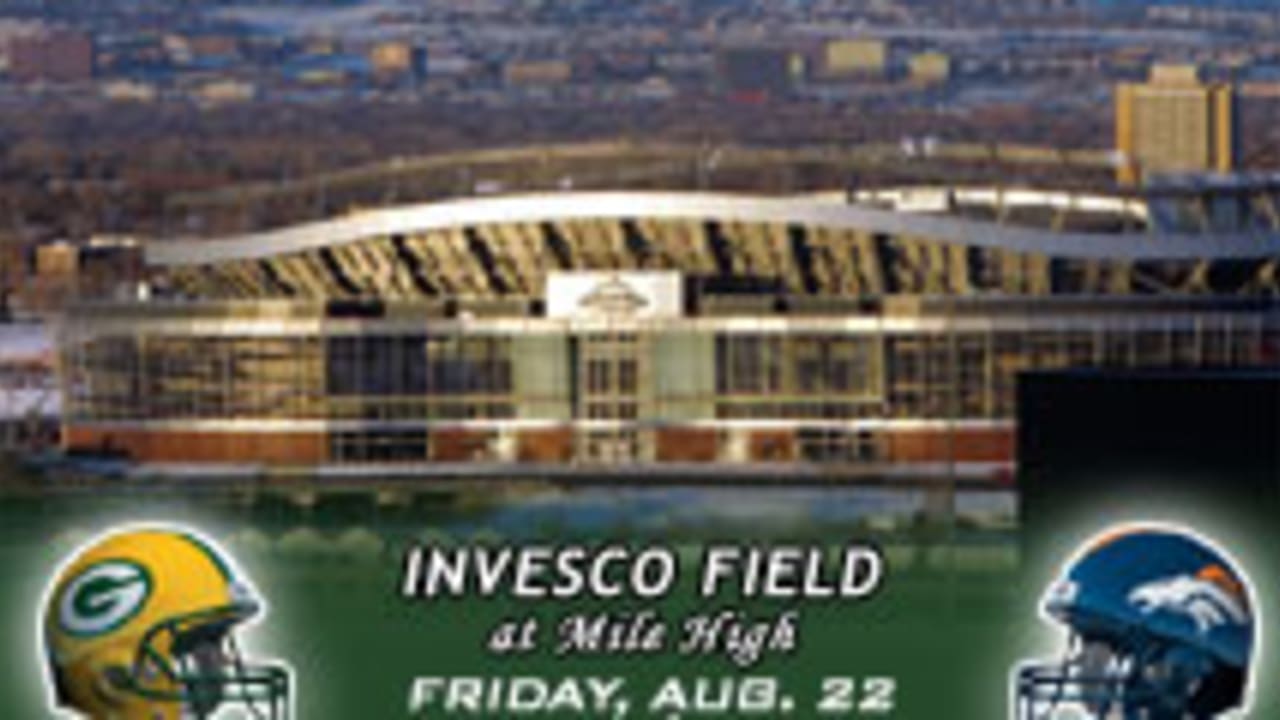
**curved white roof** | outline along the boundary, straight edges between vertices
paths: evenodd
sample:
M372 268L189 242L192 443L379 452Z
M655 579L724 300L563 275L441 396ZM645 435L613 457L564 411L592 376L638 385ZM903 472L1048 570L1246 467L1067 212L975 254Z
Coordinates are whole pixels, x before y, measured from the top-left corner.
M165 266L195 265L269 257L349 243L381 236L401 235L490 224L639 219L751 222L808 226L927 238L943 242L1068 258L1128 260L1241 259L1280 256L1280 232L1227 234L1139 233L1120 234L1055 232L942 215L914 214L807 198L789 198L683 192L567 192L557 193L466 199L377 210L272 231L217 239L155 241L145 249L148 263Z

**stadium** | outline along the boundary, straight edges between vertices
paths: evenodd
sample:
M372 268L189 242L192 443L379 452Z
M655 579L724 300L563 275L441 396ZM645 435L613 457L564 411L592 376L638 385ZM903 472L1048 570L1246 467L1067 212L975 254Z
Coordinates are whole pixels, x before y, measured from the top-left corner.
M1012 477L1018 374L1058 368L1248 368L1280 364L1280 177L1237 177L1186 181L1131 193L936 183L786 194L696 189L546 189L361 209L266 230L154 240L145 251L152 279L145 297L76 308L60 325L64 447L71 453L120 457L142 466L246 472L288 468L315 474L401 474L408 477L561 477L845 479L943 476L996 485Z

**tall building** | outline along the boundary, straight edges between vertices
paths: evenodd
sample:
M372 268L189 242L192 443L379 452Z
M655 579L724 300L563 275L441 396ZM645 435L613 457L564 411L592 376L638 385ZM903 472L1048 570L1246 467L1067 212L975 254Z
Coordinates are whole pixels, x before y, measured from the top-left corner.
M1203 82L1194 66L1157 65L1153 68L1148 82L1140 84L1120 84L1116 91L1116 146L1123 157L1117 172L1119 181L1126 184L1140 183L1153 175L1176 173L1231 172L1235 167L1237 151L1235 125L1235 89L1227 84Z

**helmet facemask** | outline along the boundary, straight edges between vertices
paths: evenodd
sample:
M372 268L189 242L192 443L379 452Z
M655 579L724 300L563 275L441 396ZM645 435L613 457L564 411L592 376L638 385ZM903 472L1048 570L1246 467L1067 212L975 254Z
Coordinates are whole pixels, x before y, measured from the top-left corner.
M1062 710L1071 707L1085 710L1089 717L1105 720L1183 720L1187 717L1210 718L1231 704L1220 699L1231 694L1221 692L1221 685L1230 684L1223 667L1201 652L1185 647L1146 642L1122 643L1072 634L1066 655L1059 664L1025 665L1018 673L1017 719L1022 720L1052 720ZM1124 650L1120 644L1143 648L1138 652Z
M1049 720L1056 717L1059 711L1068 707L1084 708L1093 717L1108 720L1127 717L1123 712L1128 703L1128 679L1133 662L1131 657L1117 651L1111 644L1096 638L1086 638L1074 633L1070 638L1063 658L1056 664L1028 664L1019 669L1017 684L1017 719L1022 720Z
M153 702L167 702L180 705L184 716L200 720L212 719L221 709L240 708L240 716L254 720L286 720L289 716L289 671L279 664L250 664L245 661L236 641L234 628L258 613L257 605L239 602L227 607L173 618L154 627L143 637L126 689Z

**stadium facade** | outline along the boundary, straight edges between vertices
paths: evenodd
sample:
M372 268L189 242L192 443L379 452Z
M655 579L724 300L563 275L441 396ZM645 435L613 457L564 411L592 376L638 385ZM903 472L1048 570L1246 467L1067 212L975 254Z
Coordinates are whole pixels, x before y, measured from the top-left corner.
M422 472L556 471L806 473L827 476L942 472L1006 478L1013 458L1015 395L1020 371L1069 367L1248 367L1280 364L1280 181L1270 180L1175 188L1146 197L982 188L917 188L789 197L643 192L576 192L468 199L376 210L234 238L156 241L146 251L155 282L149 299L79 308L61 328L65 444L71 451L122 454L138 462L411 469Z

